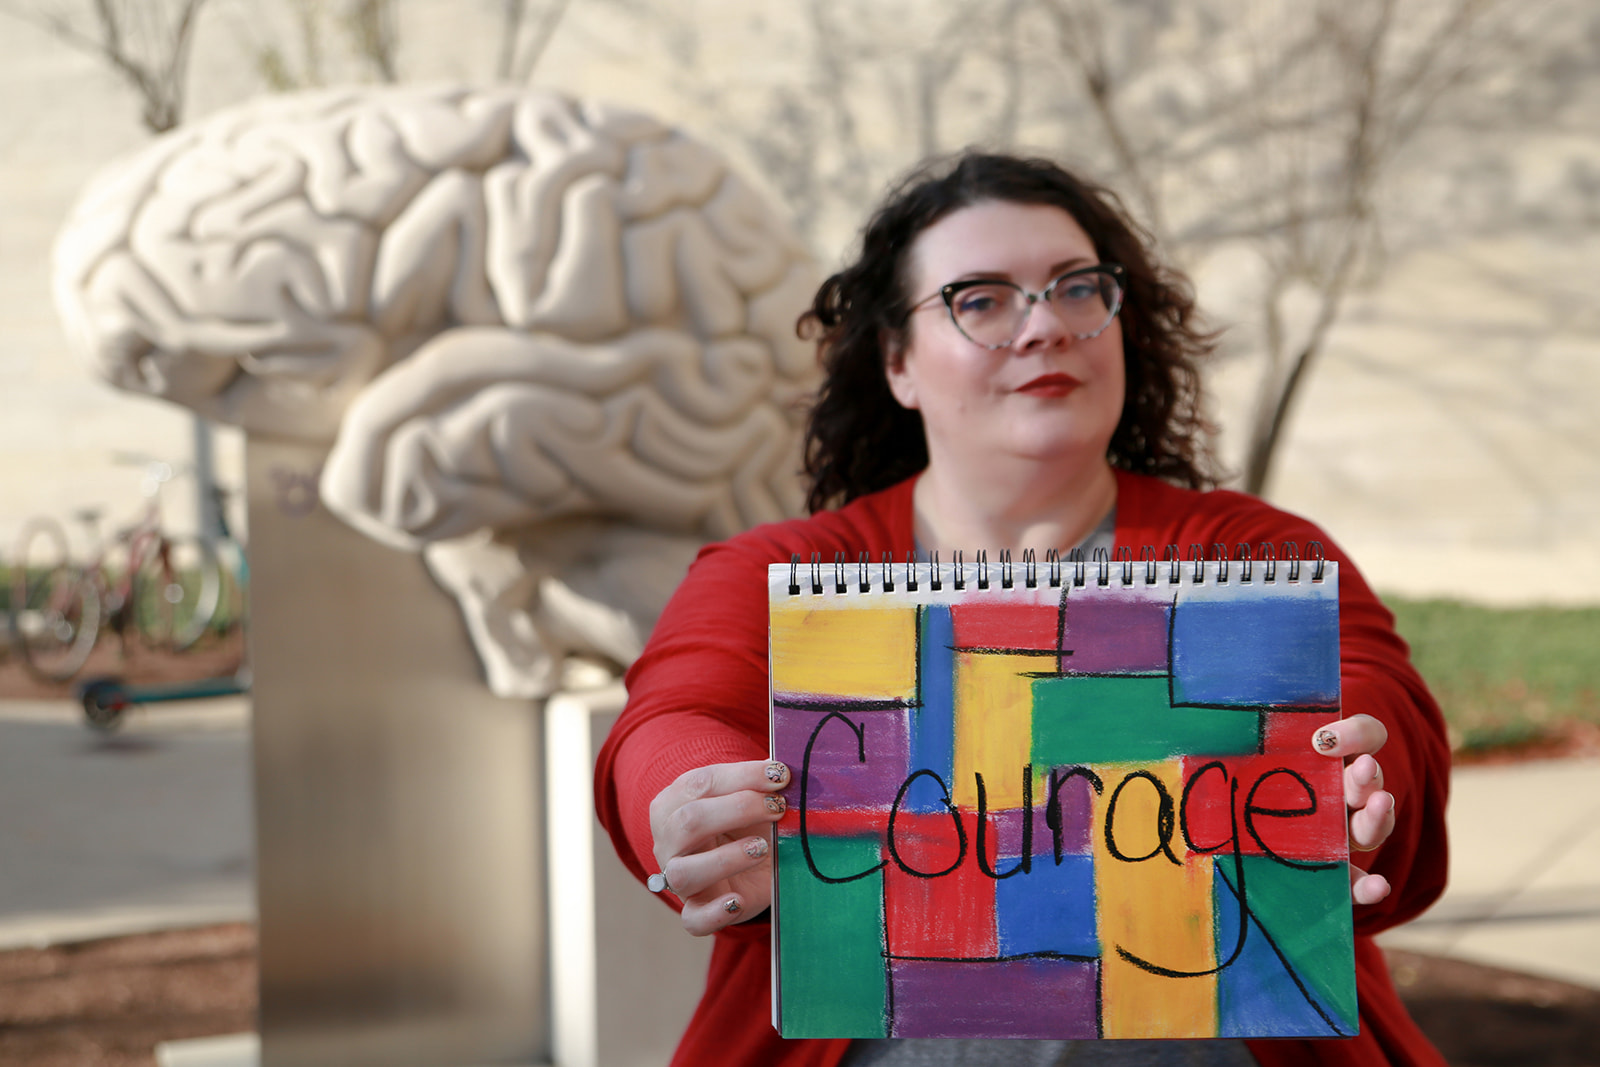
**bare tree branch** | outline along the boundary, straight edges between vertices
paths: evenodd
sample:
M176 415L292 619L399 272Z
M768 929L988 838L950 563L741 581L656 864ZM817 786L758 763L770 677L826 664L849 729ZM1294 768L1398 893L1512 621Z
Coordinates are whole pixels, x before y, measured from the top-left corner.
M532 38L513 68L513 80L520 84L529 80L553 38L570 5L570 0L548 0Z
M88 9L94 30L82 31L59 6L49 10L6 4L1 11L41 28L69 46L96 56L135 90L140 99L142 122L150 132L161 133L176 127L182 120L186 91L189 53L197 17L206 0L183 0L169 26L160 17L158 6L148 0L111 0L93 0ZM136 42L129 37L127 21L129 14L146 20Z
M1130 133L1115 104L1116 85L1109 69L1103 23L1093 5L1085 0L1049 0L1046 9L1055 22L1059 42L1080 75L1083 87L1096 113L1122 175L1131 186L1147 225L1161 238L1166 234L1163 204L1147 171L1144 158L1134 147Z

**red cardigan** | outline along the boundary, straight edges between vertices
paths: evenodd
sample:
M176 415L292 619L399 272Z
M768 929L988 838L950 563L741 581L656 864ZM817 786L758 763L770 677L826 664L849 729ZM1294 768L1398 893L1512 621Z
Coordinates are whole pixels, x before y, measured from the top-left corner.
M1386 901L1356 908L1356 959L1361 1032L1353 1039L1250 1041L1249 1048L1262 1066L1445 1065L1399 1001L1372 935L1417 916L1438 897L1445 883L1447 856L1444 817L1450 759L1442 718L1393 627L1393 618L1327 535L1308 522L1241 493L1187 491L1148 477L1118 472L1115 543L1134 547L1247 544L1321 541L1330 559L1340 560L1340 619L1343 705L1347 714L1363 712L1382 720L1390 735L1381 756L1387 788L1396 796L1397 828L1381 850L1362 857L1394 886ZM685 770L708 764L768 757L767 564L818 551L829 561L835 552L903 555L913 546L912 479L811 518L763 526L703 550L658 621L647 647L627 675L629 702L601 749L594 786L598 813L625 864L641 881L655 869L648 811L650 800ZM845 1040L782 1040L770 1026L770 928L764 915L716 935L706 990L671 1063L800 1067L835 1067L850 1043Z

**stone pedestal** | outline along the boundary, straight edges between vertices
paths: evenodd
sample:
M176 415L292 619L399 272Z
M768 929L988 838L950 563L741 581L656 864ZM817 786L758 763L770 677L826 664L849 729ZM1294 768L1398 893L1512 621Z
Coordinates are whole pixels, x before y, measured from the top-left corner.
M266 1067L547 1063L550 1053L541 732L536 704L494 697L485 686L453 601L433 586L418 555L383 547L337 520L317 503L316 476L324 452L312 446L252 438L247 447L252 610L251 631L260 950L262 1062Z
M666 1063L702 989L711 944L684 935L675 916L626 873L592 812L594 757L625 699L620 685L554 697L548 704L493 697L485 686L454 601L432 585L419 556L381 546L343 524L318 505L314 478L323 453L316 447L252 438L247 447L250 504L255 785L260 923L261 1063L266 1067L443 1067L550 1064L566 1067L641 1067Z

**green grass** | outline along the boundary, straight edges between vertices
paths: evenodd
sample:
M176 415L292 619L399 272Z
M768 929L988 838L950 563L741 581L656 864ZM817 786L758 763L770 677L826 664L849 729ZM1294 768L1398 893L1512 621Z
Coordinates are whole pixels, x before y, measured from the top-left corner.
M1451 729L1453 746L1467 751L1539 739L1567 719L1600 724L1600 608L1492 608L1444 600L1410 600L1389 596L1384 600L1396 614L1398 632L1412 645L1413 660L1438 699Z

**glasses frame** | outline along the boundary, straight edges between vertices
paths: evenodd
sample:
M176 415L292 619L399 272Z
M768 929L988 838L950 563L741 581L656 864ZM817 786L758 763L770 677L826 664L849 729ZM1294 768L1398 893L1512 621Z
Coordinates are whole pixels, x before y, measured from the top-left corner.
M1063 281L1091 274L1109 275L1117 286L1117 297L1104 323L1094 331L1086 333L1072 332L1077 340L1088 340L1099 336L1115 321L1122 307L1126 291L1126 270L1119 264L1106 262L1073 269L1063 273L1051 280L1044 289L1035 293L1012 281L992 278L972 278L946 284L936 292L914 303L906 314L905 319L937 297L942 299L953 326L969 341L991 351L1010 347L1026 326L1034 305L1048 298ZM988 344L971 337L958 322L953 303L954 297L965 290L982 285L1002 285L1013 289L1022 294L1027 302L1023 315L1010 339L1000 344Z

